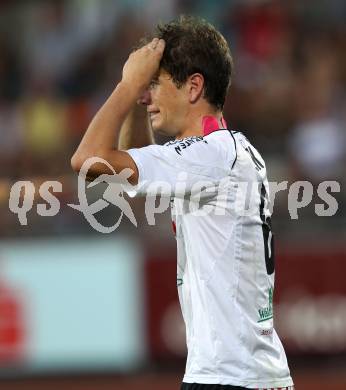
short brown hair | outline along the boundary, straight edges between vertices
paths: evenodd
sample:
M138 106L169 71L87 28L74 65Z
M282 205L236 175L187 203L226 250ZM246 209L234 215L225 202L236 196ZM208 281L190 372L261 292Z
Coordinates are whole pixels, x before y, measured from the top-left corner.
M204 96L207 101L218 109L222 110L231 80L233 65L232 55L229 47L225 39L219 31L209 23L200 18L182 15L177 19L165 24L158 24L154 36L164 39L166 44L160 66L162 68L169 73L177 86L180 87L186 82L188 77L194 73L201 73L204 78Z

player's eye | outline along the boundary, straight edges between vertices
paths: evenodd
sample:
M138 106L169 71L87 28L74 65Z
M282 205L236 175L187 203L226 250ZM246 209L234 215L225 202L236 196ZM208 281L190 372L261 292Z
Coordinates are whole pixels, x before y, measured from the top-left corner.
M152 79L154 80L151 80L150 85L149 85L151 89L156 87L159 83L160 82L156 79Z

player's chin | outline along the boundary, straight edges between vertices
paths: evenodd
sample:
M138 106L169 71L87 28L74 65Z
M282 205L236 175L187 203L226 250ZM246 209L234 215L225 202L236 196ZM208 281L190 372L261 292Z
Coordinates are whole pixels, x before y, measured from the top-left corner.
M151 126L152 130L156 133L163 134L165 135L164 127L162 123L157 119L159 118L156 118L151 121Z

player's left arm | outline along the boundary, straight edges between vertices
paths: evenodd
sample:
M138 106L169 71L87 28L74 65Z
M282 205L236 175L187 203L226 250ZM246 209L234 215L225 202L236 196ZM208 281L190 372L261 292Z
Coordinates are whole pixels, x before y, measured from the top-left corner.
M132 184L137 184L138 180L138 170L136 164L128 153L117 149L120 130L131 109L136 103L137 100L147 87L159 68L160 61L163 53L165 44L163 40L159 40L156 38L149 43L131 54L124 66L123 71L122 79L110 96L92 120L81 142L71 160L71 165L74 171L79 172L84 162L91 157L99 157L107 161L114 169L117 173L125 168L129 168L134 172L128 181ZM101 163L94 163L88 172L88 177L96 177L103 173L112 174L106 165Z

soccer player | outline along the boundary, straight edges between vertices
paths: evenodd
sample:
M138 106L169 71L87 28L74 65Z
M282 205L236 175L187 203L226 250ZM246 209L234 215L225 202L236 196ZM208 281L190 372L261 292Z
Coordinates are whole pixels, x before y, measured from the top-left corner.
M232 59L229 47L223 36L211 25L204 21L193 17L181 17L173 22L157 26L154 39L131 54L124 66L121 80L92 121L71 161L73 169L78 172L89 157L98 156L108 161L118 173L127 167L133 171L130 181L144 194L154 182L166 183L173 189L184 183L185 193L170 192L173 222L177 243L177 288L185 325L188 353L182 390L241 389L294 389L283 347L273 327L274 258L269 206L269 191L265 164L260 154L241 132L228 129L222 115L222 111L232 74ZM153 131L172 136L176 139L163 145L150 145L152 138L147 123L148 118ZM88 172L93 177L110 172L105 164L97 163ZM123 150L117 148L119 141Z

